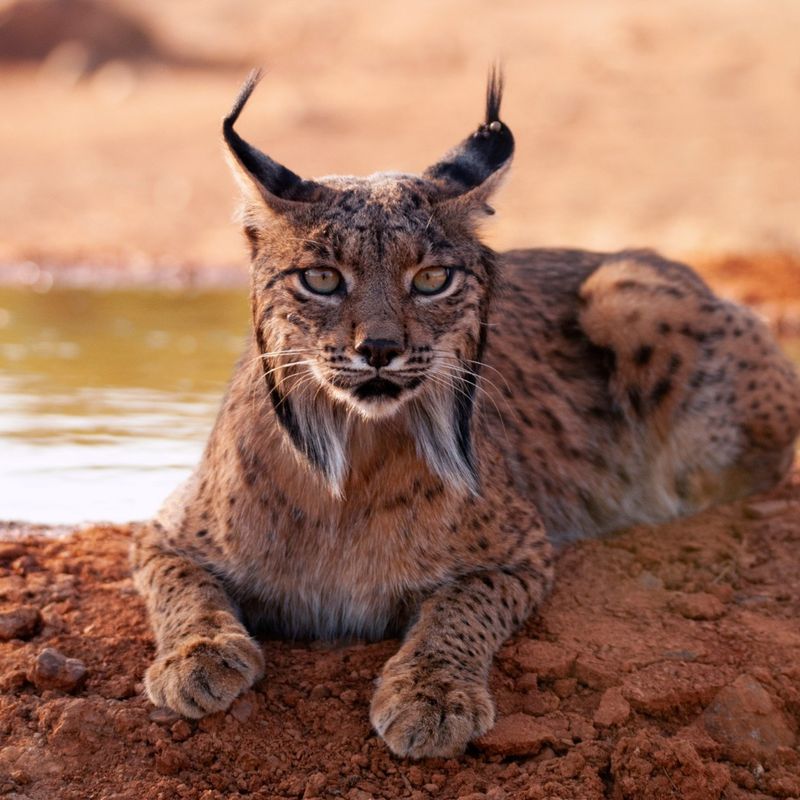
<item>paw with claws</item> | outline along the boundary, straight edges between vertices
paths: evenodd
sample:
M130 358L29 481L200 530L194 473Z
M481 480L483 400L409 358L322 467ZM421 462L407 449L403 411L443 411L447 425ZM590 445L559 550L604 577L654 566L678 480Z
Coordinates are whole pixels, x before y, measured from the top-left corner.
M389 661L384 671L371 704L370 720L376 730L396 755L418 759L428 757L448 757L462 754L469 741L483 734L492 726L494 719L494 707L486 685L474 679L429 672L414 666L404 668Z
M148 698L156 705L168 707L185 717L198 718L227 708L237 696L250 687L264 673L264 659L260 648L246 635L238 633L225 633L211 637L197 636L184 642L174 650L157 659L146 672L145 683Z

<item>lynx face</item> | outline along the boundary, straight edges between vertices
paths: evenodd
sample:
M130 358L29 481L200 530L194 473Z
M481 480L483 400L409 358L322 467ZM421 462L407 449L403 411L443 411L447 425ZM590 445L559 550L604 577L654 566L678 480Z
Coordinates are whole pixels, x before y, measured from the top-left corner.
M336 181L336 196L316 213L317 219L299 232L300 248L286 260L265 252L254 289L266 350L285 365L282 372L286 391L324 392L332 401L369 419L393 415L412 399L454 390L479 359L481 323L488 302L491 274L482 249L468 231L447 230L430 198L432 188L419 179L400 176L377 176L366 180Z
M332 177L306 182L242 140L233 127L259 76L249 80L223 128L234 170L245 192L244 227L252 248L252 305L254 330L271 402L299 453L326 476L333 493L339 493L347 465L348 436L356 419L374 423L395 418L413 433L419 451L437 474L455 486L476 488L470 440L470 423L481 358L494 272L492 253L479 242L475 230L477 219L492 211L486 202L510 163L514 138L498 117L501 87L496 77L489 82L486 123L420 177L387 173L364 178Z

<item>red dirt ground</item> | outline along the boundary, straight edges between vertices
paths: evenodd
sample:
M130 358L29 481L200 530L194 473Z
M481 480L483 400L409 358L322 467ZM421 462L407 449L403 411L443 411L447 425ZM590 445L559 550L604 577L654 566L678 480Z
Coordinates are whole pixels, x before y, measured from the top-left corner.
M800 796L800 756L795 746L800 718L800 474L789 485L769 495L658 528L638 528L570 547L561 557L555 591L536 617L502 650L491 678L498 709L498 725L462 758L413 763L395 759L371 730L366 717L373 679L398 643L327 645L265 641L268 675L225 712L192 723L151 707L142 695L141 676L154 651L143 608L132 587L126 560L129 529L94 525L57 540L46 539L47 531L8 526L0 534L0 616L0 637L17 625L20 638L0 643L0 794L20 800L182 798L371 798L570 799L703 800ZM63 665L45 647L83 663Z

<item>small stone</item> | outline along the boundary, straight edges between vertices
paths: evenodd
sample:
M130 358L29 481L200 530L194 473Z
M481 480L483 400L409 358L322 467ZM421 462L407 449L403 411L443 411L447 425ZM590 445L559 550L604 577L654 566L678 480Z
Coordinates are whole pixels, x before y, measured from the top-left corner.
M560 702L556 694L550 691L535 691L525 694L521 699L521 709L526 713L536 716L540 716L551 713L559 708Z
M36 633L42 622L41 614L37 608L27 605L23 605L0 613L0 641L5 641L13 639L29 639Z
M192 733L191 727L187 721L183 719L179 719L170 728L172 735L172 737L175 741L180 742L184 741L190 737Z
M678 593L669 600L669 609L688 619L695 620L716 620L725 614L725 605L719 598L712 594L704 592Z
M310 775L305 784L303 796L305 798L317 798L321 796L322 790L326 787L327 781L326 775L321 772L315 772Z
M630 704L623 696L620 687L614 687L606 690L601 699L600 704L593 718L594 724L603 727L610 727L623 724L629 718L631 711Z
M5 562L10 562L26 555L27 553L26 549L21 545L14 543L0 543L0 561Z
M560 646L551 642L535 640L522 641L517 647L514 659L523 671L537 673L541 678L552 680L569 677L575 662L575 654L566 650Z
M339 699L346 704L350 705L355 703L358 699L358 692L353 689L343 690L339 695Z
M580 656L575 663L575 676L578 682L595 690L607 689L620 683L619 669L616 665L610 664L590 656Z
M702 710L729 679L719 667L705 664L667 661L644 667L627 676L621 688L624 697L636 711L661 719L684 718L688 714Z
M367 792L361 789L357 788L352 788L346 796L350 800L374 800L373 796Z
M724 746L727 757L735 763L744 765L754 761L765 760L777 753L779 748L795 746L795 736L784 715L776 706L767 690L750 675L740 675L732 684L720 690L703 715L703 725L715 740Z
M176 774L189 766L189 757L180 749L176 747L168 747L157 753L155 757L155 765L158 773L164 775L172 775Z
M71 692L81 687L85 681L88 674L86 666L80 660L73 658L68 658L58 651L52 648L45 648L38 655L28 676L29 680L41 691L52 689L67 692Z
M500 719L491 730L475 742L478 748L488 753L506 756L517 756L534 755L547 745L556 744L567 736L568 731L565 720L559 725L554 723L553 718L535 718L527 714L517 713Z
M309 694L310 699L315 700L319 700L324 699L330 697L331 693L330 689L323 684L316 684L311 690Z

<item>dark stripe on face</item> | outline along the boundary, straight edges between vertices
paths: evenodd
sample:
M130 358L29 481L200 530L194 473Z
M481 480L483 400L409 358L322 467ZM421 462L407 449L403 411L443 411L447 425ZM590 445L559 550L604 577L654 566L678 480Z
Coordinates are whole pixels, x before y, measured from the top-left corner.
M275 381L273 369L276 365L271 359L261 357L262 367L267 391L277 420L287 433L293 444L308 460L315 467L324 472L324 467L327 461L326 453L319 450L314 442L305 438L296 420L293 407L287 396L280 392ZM266 351L261 332L256 330L256 339L258 350L263 355Z

